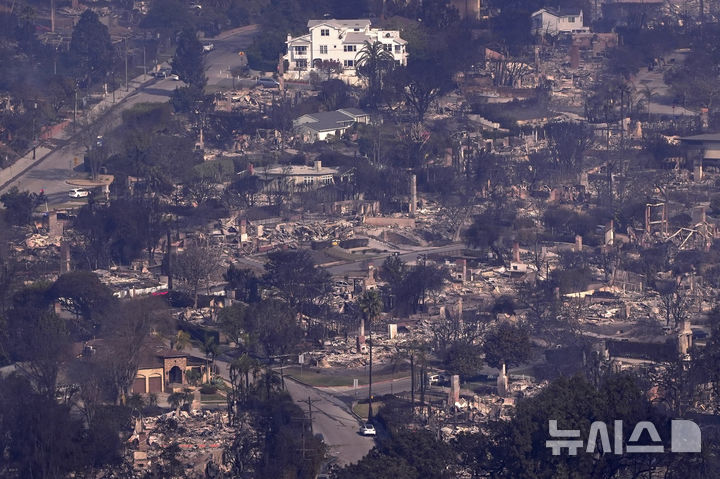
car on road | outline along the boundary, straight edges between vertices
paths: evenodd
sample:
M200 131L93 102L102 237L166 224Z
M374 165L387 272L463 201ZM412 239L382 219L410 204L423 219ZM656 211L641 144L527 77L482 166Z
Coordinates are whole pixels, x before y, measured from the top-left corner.
M77 188L73 189L68 193L69 197L74 198L79 198L88 197L90 193L88 190L80 188Z
M263 78L258 78L257 83L258 86L261 86L265 88L279 88L279 84L280 85L278 81L272 78L262 77Z
M158 78L167 78L171 73L171 69L169 68L161 68L155 73L155 77Z
M367 423L360 428L360 433L364 436L376 436L376 431L373 424Z
M178 75L174 73L170 73L172 74L168 75L168 78L174 81L179 81L180 79Z
M214 50L214 44L212 43L207 44L203 45L203 51L206 52L206 53Z

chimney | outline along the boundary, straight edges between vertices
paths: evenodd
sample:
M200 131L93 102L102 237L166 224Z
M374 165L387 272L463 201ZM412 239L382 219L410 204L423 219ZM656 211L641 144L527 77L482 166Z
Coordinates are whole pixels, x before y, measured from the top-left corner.
M71 271L71 258L69 244L63 240L61 243L61 274L66 273Z
M506 373L506 367L503 363L500 373L497 378L497 394L502 397L506 396L508 389L508 377Z
M516 263L520 263L520 257L519 244L518 242L514 242L513 247L513 261Z
M319 172L322 168L322 164L321 160L316 160L315 159L314 164L315 171Z
M451 375L451 381L450 388L448 396L448 405L453 406L460 400L460 388L459 375Z
M578 252L582 252L583 244L583 239L581 235L576 235L575 240L575 251Z
M461 268L461 272L462 282L466 281L467 277L467 263L466 259L462 258L456 260L456 265L460 267Z
M417 198L416 175L412 173L410 180L410 207L409 209L411 217L415 217L416 212Z

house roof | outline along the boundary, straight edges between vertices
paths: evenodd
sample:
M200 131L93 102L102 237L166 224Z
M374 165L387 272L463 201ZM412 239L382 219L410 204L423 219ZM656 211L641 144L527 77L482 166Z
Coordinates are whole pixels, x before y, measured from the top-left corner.
M309 20L307 26L308 28L312 28L321 25L328 25L328 26L340 29L345 28L365 28L371 25L371 21L368 19L348 19L344 20L330 19L324 19L322 20Z
M718 133L703 134L686 137L681 137L680 140L684 142L696 143L699 142L720 142L720 132Z
M329 112L320 112L307 115L306 116L316 121L314 121L303 123L301 126L307 127L318 132L327 131L331 131L347 127L355 121L355 117L341 112L342 111L331 111Z
M311 43L311 38L310 34L306 34L301 36L293 38L290 40L285 43L291 44L289 43Z
M543 8L533 13L532 16L535 16L542 13L543 11L548 13L557 17L572 16L579 16L582 14L582 10L578 8L563 8L543 7Z
M345 44L362 43L366 41L372 42L372 38L368 35L362 32L348 32L341 42Z
M368 115L368 113L360 109L356 108L344 108L337 111L352 117L355 118Z

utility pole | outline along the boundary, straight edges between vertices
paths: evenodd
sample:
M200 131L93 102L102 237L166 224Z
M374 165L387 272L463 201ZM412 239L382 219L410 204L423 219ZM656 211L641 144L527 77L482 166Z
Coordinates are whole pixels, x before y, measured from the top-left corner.
M372 401L373 397L372 390L372 323L369 319L368 324L368 330L369 336L368 340L369 354L369 375L368 398L368 422L371 422L372 418Z
M299 402L306 403L308 406L308 413L310 424L310 428L311 434L313 433L312 416L312 407L313 403L320 402L320 400L315 400L311 399L308 395L308 399L306 400L299 401Z
M143 64L144 76L144 80L146 80L147 73L146 66L146 48L147 47L143 46Z
M75 93L74 111L73 122L73 132L75 132L77 120L77 99L78 89L78 85L76 82Z
M172 292L173 286L173 280L172 261L171 238L170 228L168 226L166 239L167 245L167 263L168 285L168 290Z
M128 52L127 41L127 37L124 38L125 48L125 89L127 93L128 89Z

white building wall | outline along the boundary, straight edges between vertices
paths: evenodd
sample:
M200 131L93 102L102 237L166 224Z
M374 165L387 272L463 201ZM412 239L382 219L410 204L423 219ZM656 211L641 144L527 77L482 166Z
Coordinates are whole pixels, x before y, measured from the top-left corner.
M340 28L325 24L320 24L309 29L308 39L309 45L301 42L288 36L288 52L284 58L289 61L289 75L294 76L300 76L303 72L297 72L297 60L307 60L307 71L313 70L313 65L316 60L327 60L338 61L344 69L344 74L352 76L358 55L364 44L362 40L347 43L347 34L366 34L370 41L380 41L385 44L397 62L405 66L407 56L406 45L397 31L384 30L368 28ZM308 45L305 55L298 55L295 49L295 45Z

